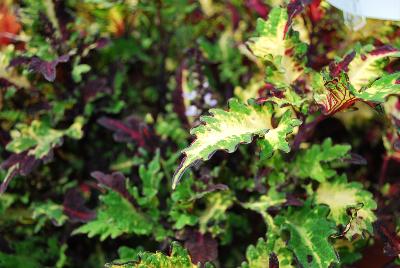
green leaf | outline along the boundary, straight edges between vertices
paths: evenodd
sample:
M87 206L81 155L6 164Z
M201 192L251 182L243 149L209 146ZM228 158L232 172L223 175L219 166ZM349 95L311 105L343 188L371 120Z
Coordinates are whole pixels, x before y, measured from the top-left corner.
M249 47L255 56L271 63L273 65L267 67L267 73L266 77L267 81L279 87L286 87L296 80L304 71L305 54L307 49L307 45L300 41L298 33L293 31L285 35L285 32L288 20L287 10L284 8L273 8L269 13L267 21L260 19L257 22L257 29L258 37L251 38L249 42Z
M280 149L288 152L289 147L286 141L286 135L293 130L294 127L300 124L300 121L292 118L289 110L284 114L278 126L274 129L271 122L273 106L269 103L261 106L253 105L244 105L234 98L229 101L230 110L226 111L219 109L210 109L211 116L202 116L200 119L204 124L192 129L191 134L196 135L196 140L187 148L182 151L185 155L185 157L174 175L173 182L173 189L186 169L198 162L200 160L208 160L216 150L225 150L230 153L234 152L240 143L251 143L253 136L264 136L272 150Z
M400 57L400 52L396 49L386 46L379 48L375 48L371 45L367 45L357 52L354 58L350 63L348 67L348 75L350 83L352 84L356 91L360 91L363 87L368 86L371 82L375 80L379 77L384 74L384 68L387 63L387 58L392 57Z
M98 210L96 219L93 220L85 224L74 230L73 234L78 234L80 233L87 234L90 238L99 234L101 242L108 237L115 238L124 234L129 234L148 235L152 233L153 229L153 222L149 220L146 216L139 212L137 210L130 202L117 192L109 191L107 194L100 196L101 205L101 209Z
M377 102L378 103L385 102L386 98L391 95L400 95L400 72L391 74L385 75L380 78L374 82L368 87L358 92L354 91L353 93L356 97L365 101Z
M139 168L139 174L142 184L142 196L137 196L138 201L140 205L144 205L152 201L156 196L159 190L160 186L161 179L163 178L163 173L159 171L161 170L160 161L160 153L158 149L153 159L148 165L149 166L141 165Z
M332 140L328 137L321 145L315 144L308 149L304 151L296 157L295 161L292 165L291 169L292 174L299 177L303 179L310 178L322 182L329 178L337 174L334 169L330 168L328 163L345 157L348 153L351 147L348 145L332 145Z
M200 267L200 266L192 264L191 259L186 249L185 249L176 242L172 242L172 247L170 255L166 255L160 252L153 253L147 252L140 252L136 258L133 255L132 258L140 260L135 263L119 263L117 262L108 264L104 267L113 268L117 268L121 267L126 268L156 268L160 267L165 268L191 268ZM207 267L212 267L209 263Z
M368 191L363 188L362 184L355 182L348 182L345 175L335 177L335 179L330 182L322 182L315 193L315 202L318 204L325 204L329 206L330 212L328 218L336 222L337 225L346 226L346 237L351 238L357 234L361 235L365 230L372 234L373 230L372 223L377 219L373 211L377 208L377 205L373 198L373 195ZM352 209L354 215L348 215L348 209Z
M281 229L289 231L290 235L288 243L288 248L294 252L299 262L303 267L316 268L324 268L328 267L333 263L338 263L338 259L334 249L328 240L330 236L336 233L335 223L326 219L329 212L328 208L324 206L319 206L312 209L307 203L302 209L290 207L287 213L277 216L275 221L277 226L280 226Z
M56 226L60 226L64 224L67 220L68 219L66 215L64 214L62 206L51 201L47 201L46 203L32 205L33 211L32 218L39 220L35 228L36 232L40 230L47 220L51 220Z

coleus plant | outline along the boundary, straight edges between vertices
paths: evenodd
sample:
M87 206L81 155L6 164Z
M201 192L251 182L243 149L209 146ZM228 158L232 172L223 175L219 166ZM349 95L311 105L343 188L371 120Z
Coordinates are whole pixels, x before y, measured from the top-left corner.
M0 37L0 84L1 88L0 134L3 181L0 198L0 267L97 267L107 262L106 267L346 267L365 267L364 263L353 264L369 257L364 248L381 251L390 256L385 262L395 266L400 252L398 205L399 185L385 180L393 169L393 159L398 159L400 122L398 57L398 27L385 24L381 34L372 31L375 38L346 40L346 31L338 30L341 17L326 1L292 0L242 1L82 1L22 0L14 18L8 9L0 5L0 29L6 29L6 38ZM381 173L375 174L376 164L384 150L384 156ZM176 168L181 148L184 155L180 166ZM216 108L229 99L226 109ZM186 129L192 128L192 144ZM203 165L198 163L212 159Z
M232 154L240 144L250 144L254 137L258 137L262 155L268 156L279 150L287 153L291 150L288 140L291 135L303 135L304 126L316 118L315 103L321 110L321 116L325 118L352 107L356 102L365 102L373 109L385 102L390 95L400 95L400 72L387 74L384 69L390 58L399 57L400 51L388 45L377 47L370 45L356 48L341 59L336 60L319 73L307 67L307 45L300 40L299 35L292 27L292 21L295 13L292 5L302 6L301 1L293 1L288 8L275 8L271 10L267 20L259 19L257 23L257 35L248 42L249 49L265 64L266 81L273 86L274 96L252 100L245 104L235 98L229 101L227 110L210 109L210 115L199 117L202 124L192 129L191 133L196 138L189 147L183 150L184 158L174 175L172 187L176 186L186 170L200 161L208 161L217 150L224 150ZM296 158L295 162L288 164L293 176L303 179L310 178L311 180L300 185L308 191L305 203L300 207L290 207L273 217L266 212L267 208L274 205L279 195L268 195L261 201L248 207L259 211L264 216L267 226L266 242L261 240L256 248L262 248L262 243L266 243L264 250L249 249L252 258L246 267L276 267L291 267L295 265L294 260L303 267L327 267L334 264L341 264L335 249L335 240L346 239L350 241L358 235L373 234L372 224L376 219L374 211L377 207L372 195L357 182L348 182L345 175L336 175L335 171L319 164L346 157L350 146L333 146L331 140L326 140L319 149L314 145ZM310 186L315 182L319 183L317 188ZM289 232L289 239L284 236L285 232ZM283 239L287 244L279 242Z

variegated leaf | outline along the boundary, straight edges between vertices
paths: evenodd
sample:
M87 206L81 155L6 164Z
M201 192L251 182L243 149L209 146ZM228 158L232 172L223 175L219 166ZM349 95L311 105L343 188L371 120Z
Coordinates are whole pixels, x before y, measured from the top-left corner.
M300 41L298 33L293 31L289 33L286 33L288 21L288 17L287 10L283 8L273 8L270 13L267 21L260 19L257 22L257 29L258 37L250 38L249 47L255 56L256 56L273 64L267 68L267 81L279 87L283 87L289 85L301 75L304 69L304 63L305 59L304 55L307 49L307 45Z
M362 51L356 54L354 58L350 63L348 67L348 72L349 80L355 90L360 91L363 87L368 85L383 74L383 69L387 62L387 58L392 57L400 57L400 51L390 46L384 46L377 48L370 46L365 46Z
M316 192L315 202L318 204L325 204L329 206L330 212L327 218L334 220L339 225L346 227L345 233L346 237L350 238L357 234L361 234L365 231L372 233L372 223L377 219L373 211L377 208L377 205L373 198L372 194L366 190L364 190L362 184L355 182L347 182L346 176L339 176L329 183L328 181L321 183ZM354 211L353 216L347 214L349 210Z
M358 92L353 92L356 97L362 100L367 101L380 103L385 101L388 96L393 95L400 95L400 72L391 74L385 75L380 78L374 82L367 88Z
M208 160L216 150L225 150L230 153L234 152L240 143L250 143L254 136L259 136L264 137L272 150L280 149L287 152L289 149L286 139L287 134L292 132L293 128L301 123L298 119L292 119L290 110L287 110L282 117L278 126L274 128L271 121L273 112L273 106L269 102L265 105L256 105L252 104L248 105L241 103L235 99L229 101L230 110L226 111L221 109L210 109L211 116L203 116L199 119L204 123L193 129L190 133L196 136L196 140L187 148L181 151L186 155L173 177L173 186L174 188L185 170L200 160Z

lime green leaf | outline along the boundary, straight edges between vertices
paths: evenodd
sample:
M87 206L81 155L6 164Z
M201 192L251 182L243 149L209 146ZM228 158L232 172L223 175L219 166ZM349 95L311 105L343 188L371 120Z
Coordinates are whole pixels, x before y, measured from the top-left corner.
M373 81L379 77L384 74L384 68L386 65L388 57L400 57L400 52L396 49L386 46L378 48L369 45L362 48L361 51L356 54L354 58L350 63L348 67L348 74L350 82L357 91L359 91L364 87L368 85Z
M304 72L305 53L307 49L307 45L300 41L298 33L293 31L289 34L285 35L286 26L288 21L288 17L287 10L283 8L273 8L270 13L267 21L260 19L257 22L257 29L258 37L250 38L249 47L255 56L256 56L273 64L267 67L267 73L266 77L267 81L279 87L285 87L297 79Z
M221 230L219 226L218 226L220 222L226 221L227 217L226 211L234 204L235 198L232 193L233 192L227 191L221 191L217 192L213 192L206 196L206 207L204 211L199 215L199 226L200 232L204 233L208 231L214 235L220 234ZM214 224L210 226L210 222L213 222Z
M260 106L256 105L246 105L241 103L235 99L231 99L229 103L230 110L226 111L219 109L210 109L211 116L202 116L200 119L204 124L192 129L191 134L196 135L196 140L187 148L182 151L185 155L185 157L177 171L175 172L173 180L173 189L186 169L201 160L208 160L216 150L225 150L230 153L234 152L240 143L251 143L253 136L264 136L268 142L271 149L280 149L285 151L289 151L289 147L286 141L286 131L292 131L293 127L299 125L300 121L292 118L289 109L283 116L277 128L273 128L271 123L272 111L272 105L270 104Z
M297 208L293 209L290 207L286 215L280 215L276 217L276 225L281 227L282 230L288 230L290 234L290 238L288 244L288 248L294 252L299 262L303 267L316 268L324 268L328 267L333 263L337 263L338 259L334 249L328 240L330 236L336 233L335 223L326 219L329 212L328 208L324 206L320 206L313 208L306 204L302 209Z
M35 204L32 206L33 210L32 218L37 219L38 221L37 226L36 224L35 231L36 231L40 230L47 220L49 220L53 221L56 226L60 226L64 224L67 220L68 219L66 215L64 214L63 210L63 206L55 203L51 201L47 201L46 203L39 204Z
M41 121L35 120L29 125L21 124L17 126L17 129L11 131L12 140L6 147L7 150L15 153L20 153L29 149L29 154L34 155L36 159L40 159L44 157L54 148L61 145L63 136L67 136L76 139L80 139L83 134L82 130L83 124L83 117L77 117L72 125L67 130L57 130L53 129L47 124Z
M336 177L333 181L321 183L316 192L315 202L318 204L325 204L329 206L330 210L328 218L336 222L337 225L347 226L346 231L346 237L350 238L357 234L362 234L365 230L372 234L372 223L377 219L373 211L377 208L377 205L373 198L373 195L368 191L363 188L362 184L355 182L347 182L346 175ZM347 213L348 209L353 209L354 215L352 216Z
M146 204L152 201L156 196L159 190L161 180L163 177L163 173L159 171L161 170L160 161L160 153L158 149L156 154L151 162L146 166L142 164L139 168L139 174L142 184L142 196L137 198L140 205Z
M139 261L135 263L120 263L122 264L114 263L106 264L105 268L106 267L111 268L154 268L158 267L167 268L194 268L200 266L192 264L191 259L186 249L185 249L176 242L173 242L171 252L169 256L162 254L164 253L158 252L154 253L144 252L139 253L137 257L136 257ZM207 268L208 267L213 267L208 264ZM133 259L136 256L132 256Z
M365 101L378 102L385 102L386 98L391 95L400 95L400 72L391 74L385 75L380 78L374 82L368 87L358 92L352 92L356 97Z
M264 218L268 217L267 213L267 209L271 208L272 207L280 205L286 202L286 195L283 193L277 191L276 188L270 188L267 194L265 194L261 196L256 200L252 200L248 202L242 204L243 207L257 212L261 214Z

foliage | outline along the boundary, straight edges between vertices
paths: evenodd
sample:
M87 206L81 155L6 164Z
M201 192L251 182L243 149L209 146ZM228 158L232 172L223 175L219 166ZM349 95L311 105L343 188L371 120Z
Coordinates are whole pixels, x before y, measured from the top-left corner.
M394 267L400 263L400 226L398 169L400 144L400 24L396 22L369 20L361 31L353 31L344 23L340 12L324 0L180 1L28 0L5 0L0 5L0 175L0 267L228 267L365 267L365 263L378 267Z

